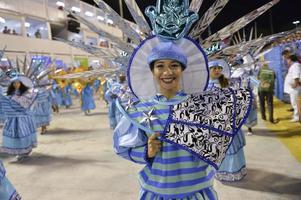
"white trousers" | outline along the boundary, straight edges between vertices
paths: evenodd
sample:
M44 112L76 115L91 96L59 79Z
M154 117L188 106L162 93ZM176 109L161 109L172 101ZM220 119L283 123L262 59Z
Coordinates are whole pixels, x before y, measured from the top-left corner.
M291 91L290 94L290 98L291 104L294 110L293 117L293 119L299 120L299 112L297 104L297 100L299 91L297 90L293 90L295 91Z

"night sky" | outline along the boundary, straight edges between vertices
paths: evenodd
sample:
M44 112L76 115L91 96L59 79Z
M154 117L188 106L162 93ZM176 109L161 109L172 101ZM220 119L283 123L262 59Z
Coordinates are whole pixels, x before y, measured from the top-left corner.
M265 35L271 34L273 27L273 32L275 33L295 28L295 25L291 23L296 20L301 20L301 0L280 0L280 2L271 9L261 16L255 20L246 27L246 31L248 32L254 24L255 21L257 24L259 34L263 33ZM270 1L271 0L230 0L226 6L213 22L211 24L211 29L212 33L214 33L232 22L259 7ZM136 0L140 8L143 12L147 6L156 4L156 0ZM200 18L206 10L214 3L214 0L204 0L201 8L199 12ZM119 13L119 0L103 0L110 6ZM123 4L124 15L126 19L133 21L133 20L124 2ZM96 5L92 0L85 0L85 2ZM273 26L271 29L270 23L272 21Z

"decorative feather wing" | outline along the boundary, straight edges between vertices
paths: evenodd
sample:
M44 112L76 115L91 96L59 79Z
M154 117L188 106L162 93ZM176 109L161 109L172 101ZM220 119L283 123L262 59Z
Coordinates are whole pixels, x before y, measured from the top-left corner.
M111 42L116 45L116 47L122 50L123 51L128 52L128 53L133 51L134 47L130 44L127 43L123 41L119 38L109 33L108 33L87 20L79 15L75 13L72 13L72 14L77 20L79 22L84 24L90 29L94 32L101 36L107 39Z
M125 2L129 10L135 21L136 22L140 29L144 34L149 35L151 32L152 31L143 14L140 9L135 0L125 0Z
M227 26L222 29L221 30L205 39L203 43L203 47L207 48L209 47L211 43L218 41L223 40L229 37L236 32L242 28L261 15L273 6L277 4L280 0L274 0L253 11L234 22Z
M191 37L194 39L196 39L200 37L204 30L208 28L208 27L215 18L218 15L228 2L230 0L217 0L207 11L197 23L192 30L189 35Z
M201 6L203 2L203 0L192 0L190 4L189 10L193 11L197 13L198 13Z
M108 15L110 19L112 19L115 24L122 30L123 30L124 34L131 39L134 43L139 44L140 42L143 38L134 30L127 24L123 18L122 19L118 13L117 13L109 6L104 2L101 0L94 0L95 4L96 2L100 8Z

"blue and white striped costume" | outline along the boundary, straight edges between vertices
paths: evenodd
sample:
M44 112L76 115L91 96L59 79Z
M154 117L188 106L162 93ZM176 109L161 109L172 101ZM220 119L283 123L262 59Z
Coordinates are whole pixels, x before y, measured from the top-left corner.
M3 165L2 161L0 161L0 199L3 200L21 200L21 198L20 196L15 189L8 179L6 177L6 171Z
M81 107L83 111L91 110L95 109L94 94L93 87L88 83L84 89L83 88L81 96L82 100L82 105Z
M153 99L146 101L140 101L134 108L130 108L118 124L114 132L114 147L117 154L122 157L136 163L144 164L145 166L139 174L139 181L142 188L139 199L144 200L152 199L157 200L169 200L173 199L190 200L217 200L217 195L213 188L213 178L215 174L215 170L210 165L194 156L188 151L181 149L177 146L163 141L161 150L153 159L147 159L147 141L151 133L146 130L138 123L144 118L144 113L154 109L153 116L159 118L151 122L150 128L152 131L162 133L168 118L171 105L175 105L185 99L186 95L182 92L178 92L176 96L168 100L162 95L156 95Z
M51 120L51 112L52 114L51 105L51 92L48 90L43 90L39 91L39 98L36 99L32 107L32 111L35 123L37 128L44 126L48 126Z
M31 152L33 148L37 146L36 126L31 112L30 111L30 107L34 101L37 97L36 93L25 92L22 96L15 94L9 97L6 97L0 94L0 99L2 108L6 119L5 124L3 130L3 139L2 150L7 153L11 154L16 155L26 154Z
M245 136L244 132L240 129L234 137L232 142L226 154L226 156L218 170L216 174L216 178L219 180L224 181L237 181L242 179L246 174L246 163L245 159L244 150L243 149L246 144ZM208 86L209 90L214 88L215 87L220 87L219 81L217 80L210 80Z

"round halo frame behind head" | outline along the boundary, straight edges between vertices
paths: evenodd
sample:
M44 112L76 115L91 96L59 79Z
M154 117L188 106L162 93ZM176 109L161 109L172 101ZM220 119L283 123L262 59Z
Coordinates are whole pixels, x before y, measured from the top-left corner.
M130 88L133 93L137 98L142 99L150 98L154 96L159 92L156 85L153 75L147 62L147 58L152 50L155 46L162 42L159 37L155 36L151 36L140 43L133 53L130 59L128 70L128 84ZM198 93L204 91L207 87L209 79L209 75L208 62L207 57L203 49L192 39L188 37L185 37L175 42L175 44L180 48L181 48L187 57L187 68L183 72L183 77L181 87L184 92L188 94Z

